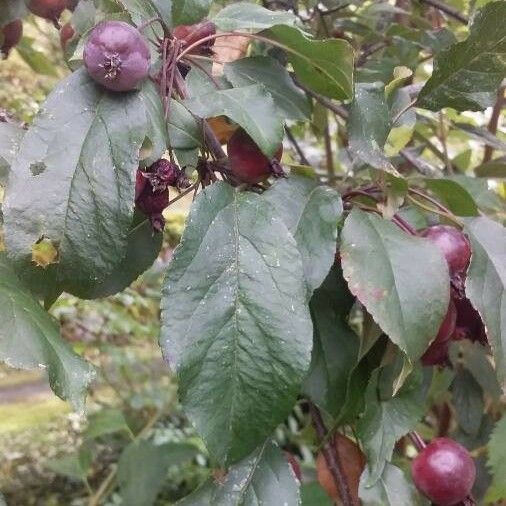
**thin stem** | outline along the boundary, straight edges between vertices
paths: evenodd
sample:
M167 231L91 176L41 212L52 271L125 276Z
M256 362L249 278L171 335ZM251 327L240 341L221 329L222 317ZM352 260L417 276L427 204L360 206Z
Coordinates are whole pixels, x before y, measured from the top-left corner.
M422 451L426 446L425 442L424 441L421 437L416 431L411 431L408 435L411 440L418 451Z
M285 125L285 131L289 141L290 142L297 153L302 164L308 166L310 166L310 162L309 162L300 146L289 127Z
M430 5L454 18L463 24L467 25L469 22L468 18L460 13L459 11L445 4L439 0L419 0L420 2L425 4Z
M447 137L446 128L444 122L443 113L440 111L438 115L439 122L439 126L440 140L443 150L444 159L445 165L449 173L449 174L453 174L453 168L449 158L447 144Z
M335 175L335 170L333 156L333 152L331 139L329 126L327 117L327 123L324 130L324 141L326 157L326 163L327 173L331 176Z
M434 171L424 160L419 160L414 156L406 149L401 149L399 152L400 155L416 169L420 173L425 176L434 176Z
M414 98L413 100L398 112L391 122L392 125L395 125L402 115L405 113L415 105L417 101L417 98Z
M444 206L436 200L419 190L410 187L409 192L421 197L428 201L432 204L436 206L438 209L447 214L452 214L451 211Z
M185 58L190 64L195 66L200 70L211 80L215 87L220 91L221 87L219 83L209 70L207 69L202 65L194 58L189 56Z
M498 89L497 97L488 126L489 132L495 135L498 129L499 120L503 106L505 105L506 99L505 95L506 87L503 86ZM494 149L492 146L486 145L484 151L483 163L489 162L492 158L493 153Z
M459 221L452 215L444 212L436 208L432 208L415 199L410 195L408 195L407 198L410 202L424 210L431 213L437 214L444 217L453 223L459 228L463 228L463 224Z
M114 486L114 481L117 474L117 466L114 466L109 473L105 480L101 484L97 491L90 499L87 506L98 506L101 500L109 495ZM164 412L157 410L148 420L146 424L140 432L135 437L132 441L137 441L145 437L149 431L158 421Z
M162 20L158 17L154 17L144 22L140 25L137 28L139 32L142 32L145 28L149 26L155 22L159 22L162 28L165 32L165 28Z
M294 79L295 84L313 98L327 108L343 119L348 119L348 111L343 107L337 104L335 104L329 99L313 91L298 81L299 80Z
M169 201L167 206L169 206L176 202L188 194L192 191L197 187L198 187L198 184L194 184L190 186L190 187L173 199Z
M178 61L184 57L193 50L206 42L222 37L236 36L240 36L263 42L280 48L288 52L296 53L295 51L289 47L283 44L276 41L263 36L258 35L245 32L237 32L232 31L228 32L223 32L210 35L203 38L188 46L178 55Z
M410 235L414 236L418 235L416 230L405 220L397 214L395 214L392 218L392 220L397 226Z
M359 58L357 62L357 67L363 66L366 62L368 57L381 50L385 48L389 45L387 41L381 41L371 45L365 49L364 49Z
M343 506L354 506L354 502L350 492L346 477L341 464L339 456L333 441L326 441L323 445L322 451L328 467L331 473L340 496ZM327 436L327 430L320 412L316 406L311 402L309 405L311 415L316 432L320 441L321 442L325 441Z

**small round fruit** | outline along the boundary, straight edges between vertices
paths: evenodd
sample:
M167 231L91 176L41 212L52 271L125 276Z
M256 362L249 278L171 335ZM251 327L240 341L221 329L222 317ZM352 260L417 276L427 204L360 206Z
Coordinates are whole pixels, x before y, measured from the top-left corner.
M231 171L236 178L241 182L252 184L257 183L269 177L272 173L271 161L264 155L260 149L247 133L242 129L238 129L232 136L229 141L227 147ZM275 155L275 159L279 162L281 160L283 149L281 145Z
M70 41L74 36L75 35L75 31L71 24L69 23L65 23L60 30L60 42L61 46L64 51L67 49L67 46Z
M28 5L28 9L35 15L51 21L57 21L60 17L62 13L65 9L67 5L66 0L31 0Z
M193 25L181 25L174 27L173 36L183 42L183 48L187 47L206 37L216 34L216 26L211 22L206 20ZM216 39L212 39L204 42L190 52L194 54L207 55L210 53Z
M445 317L434 340L421 358L422 364L426 366L441 364L445 362L447 358L447 354L450 340L455 331L456 326L457 314L456 306L451 300Z
M334 445L346 478L353 504L358 506L360 504L358 494L359 484L361 475L365 467L366 460L364 455L357 444L344 435L337 433L334 439ZM337 502L340 500L340 494L337 488L323 453L319 453L316 460L317 477L321 486L332 499Z
M476 470L474 462L467 450L454 440L447 438L436 438L419 453L412 463L412 474L415 485L422 494L439 506L453 506L464 500L469 494L473 486L476 475Z
M150 52L147 42L136 28L122 21L105 21L96 26L92 31L86 43L83 56L85 65L90 75L96 82L113 91L129 91L135 89L148 75L150 63Z
M4 54L7 57L11 49L16 46L19 42L22 36L23 30L23 26L22 21L18 19L11 22L4 26L0 30L0 38L1 42L0 53Z
M454 227L443 225L430 226L422 232L422 236L425 237L435 244L442 252L449 266L450 275L459 274L464 273L467 269L471 256L471 248L468 238L460 231Z

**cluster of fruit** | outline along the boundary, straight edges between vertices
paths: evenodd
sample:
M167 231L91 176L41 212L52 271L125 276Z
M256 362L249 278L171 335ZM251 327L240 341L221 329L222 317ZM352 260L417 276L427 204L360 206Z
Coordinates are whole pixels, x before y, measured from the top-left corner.
M411 469L413 480L418 490L437 506L455 506L464 503L471 491L476 477L476 469L473 459L467 450L453 439L441 437L435 439L421 449L418 455L412 462ZM366 466L366 457L356 443L342 434L336 433L333 439L334 452L338 460L337 465L346 485L348 498L347 502L358 506L360 502L359 497L359 488L360 480ZM343 502L334 477L326 458L324 452L319 452L316 461L317 476L320 484L332 500L339 504ZM288 452L284 453L297 478L302 481L302 470L296 457Z
M434 243L444 255L448 265L451 283L451 295L449 307L446 315L435 339L422 357L422 364L427 365L444 365L448 363L448 351L452 340L466 339L486 343L486 336L485 329L479 314L465 296L463 289L467 270L471 256L471 249L468 238L459 230L453 227L445 225L438 225L427 228L422 232L422 236Z

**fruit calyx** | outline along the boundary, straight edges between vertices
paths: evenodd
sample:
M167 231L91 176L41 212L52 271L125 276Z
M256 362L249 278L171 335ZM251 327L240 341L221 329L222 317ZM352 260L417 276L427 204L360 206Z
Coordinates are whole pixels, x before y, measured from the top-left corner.
M179 190L187 188L190 186L189 180L183 170L174 163L164 159L160 159L152 164L148 169L144 171L140 169L137 170L135 192L135 203L137 208L150 219L154 231L161 232L165 225L165 220L162 213L169 203L169 186L175 187Z
M452 439L443 437L435 439L422 449L412 463L412 472L413 480L418 490L438 506L453 506L464 500L469 494L473 486L476 475L476 468L474 462L469 453L465 448Z
M136 28L122 21L104 21L96 26L92 31L85 45L83 56L84 64L90 75L96 82L113 91L130 91L136 89L143 80L148 76L150 63L150 52L147 42Z

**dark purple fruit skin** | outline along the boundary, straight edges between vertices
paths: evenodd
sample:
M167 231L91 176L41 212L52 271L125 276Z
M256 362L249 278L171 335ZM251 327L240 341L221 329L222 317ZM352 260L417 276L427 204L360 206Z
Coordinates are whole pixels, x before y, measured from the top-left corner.
M191 45L206 37L216 34L216 26L210 21L205 20L201 22L193 25L180 25L175 27L173 31L173 36L183 42L183 49ZM211 39L198 46L190 52L194 54L204 55L211 55L215 39Z
M422 450L412 463L412 472L413 480L418 490L438 506L453 506L464 500L469 494L473 486L476 475L475 464L468 451L454 440L447 438L436 438Z
M469 241L463 233L454 227L443 225L436 225L423 230L422 235L434 243L442 252L448 264L451 276L465 273L469 264L471 256L471 249Z
M85 46L83 55L85 65L90 75L96 82L113 91L130 91L136 89L139 85L148 75L150 63L150 52L147 42L136 28L122 21L105 21L96 26L91 33Z
M447 313L434 340L421 358L422 364L425 366L443 364L447 361L449 344L456 327L457 313L456 307L453 301L450 301Z
M23 25L21 20L15 20L1 28L2 45L0 48L0 52L7 57L11 49L16 46L19 42L22 36L23 30Z
M35 15L51 21L57 21L65 9L67 5L66 0L31 0L28 5L28 9Z
M239 128L232 136L227 145L227 150L232 174L241 182L254 184L264 180L273 173L272 166L272 161L267 158L249 135L243 129ZM275 155L274 159L279 162L281 160L283 152L283 147L281 144Z

